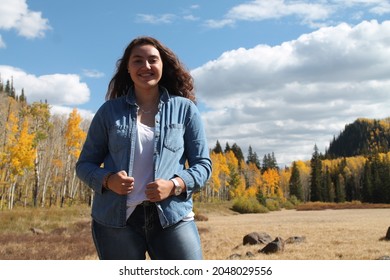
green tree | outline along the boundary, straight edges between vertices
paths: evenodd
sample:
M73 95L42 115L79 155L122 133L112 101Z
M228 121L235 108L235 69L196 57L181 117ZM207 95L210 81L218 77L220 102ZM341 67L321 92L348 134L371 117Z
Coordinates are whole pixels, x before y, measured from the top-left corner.
M269 153L265 155L264 154L262 165L262 173L269 169L279 169L277 162L276 158L273 151L271 154Z
M322 173L322 164L319 151L317 145L315 145L314 148L314 152L311 159L311 168L310 195L310 201L322 201L321 183Z
M226 142L225 146L224 153L226 153L232 150L231 149L231 148L228 142Z
M240 147L235 143L233 144L231 149L235 156L238 161L238 164L240 168L241 166L241 162L245 160L244 159L243 153Z
M339 203L345 202L346 198L345 184L345 180L343 175L342 174L338 174L336 178L336 185L335 189L336 195L335 201Z
M260 163L258 156L256 152L253 152L252 148L253 147L249 146L248 151L247 161L246 162L247 164L252 163L259 169L261 168Z
M216 145L212 151L213 152L217 154L219 154L223 153L222 148L218 140L217 139Z
M289 183L290 197L293 196L295 196L298 200L303 201L304 201L303 189L300 177L299 169L297 163L294 161L292 165L291 171L291 175Z
M363 180L362 191L362 201L365 202L371 202L372 200L373 187L371 169L371 164L369 160L367 160L364 166Z

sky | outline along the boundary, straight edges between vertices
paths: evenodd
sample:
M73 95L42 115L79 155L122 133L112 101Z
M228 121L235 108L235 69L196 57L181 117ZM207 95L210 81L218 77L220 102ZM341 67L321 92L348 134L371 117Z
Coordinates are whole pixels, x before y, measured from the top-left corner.
M274 153L280 167L288 166L295 160L310 160L316 144L321 154L325 152L334 136L338 136L345 126L359 118L382 119L390 116L390 1L378 0L320 0L316 1L262 0L235 1L231 0L175 0L171 1L153 0L139 1L117 0L0 0L0 77L3 82L12 79L18 95L23 88L29 103L47 100L53 113L66 114L76 107L84 118L91 118L104 101L107 86L115 70L117 61L130 41L138 36L153 36L172 49L191 72L194 79L199 108L204 122L210 148L214 148L217 140L223 146L237 144L246 156L250 145L261 161L264 155Z

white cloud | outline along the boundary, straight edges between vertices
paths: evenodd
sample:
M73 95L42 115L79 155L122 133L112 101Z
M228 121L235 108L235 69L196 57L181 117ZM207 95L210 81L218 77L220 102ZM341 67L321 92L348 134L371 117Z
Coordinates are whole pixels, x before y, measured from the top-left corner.
M378 5L372 8L370 11L375 14L382 15L390 13L390 3L387 1L379 1Z
M300 23L312 27L317 27L327 25L329 20L335 20L331 17L339 14L342 18L342 13L348 10L352 13L355 13L355 18L362 17L365 11L381 16L390 12L390 3L386 0L345 0L347 1L331 0L303 1L279 0L252 0L245 3L234 6L224 15L222 19L210 19L205 21L206 26L210 28L222 28L226 26L234 26L237 21L262 21L272 19L280 19L286 17L294 17L298 19Z
M235 24L235 20L229 19L224 19L220 20L207 20L206 19L205 24L207 27L217 29L222 28L226 26L233 26Z
M172 23L174 19L176 16L172 14L153 15L151 14L137 14L137 18L136 21L139 22L147 23L152 24L167 24Z
M29 10L26 0L2 0L0 7L0 30L6 30L15 29L19 35L28 38L32 38L43 37L46 31L50 29L50 27L47 19L43 18L41 12L33 11Z
M269 1L255 0L249 2L235 6L228 11L222 20L209 20L205 23L211 28L221 28L227 25L233 25L237 21L260 21L270 19L277 19L289 16L295 16L301 19L302 23L313 25L315 21L322 21L328 18L332 12L333 8L322 1L316 3L301 1L270 0Z
M38 76L27 73L21 69L5 65L0 65L0 74L3 81L9 80L13 79L14 85L16 92L20 94L21 89L24 88L28 102L41 101L47 100L49 104L54 105L69 105L67 106L82 104L88 101L90 97L90 91L86 83L81 82L79 76L74 74L53 74Z
M322 19L328 17L331 12L331 8L322 4L310 3L312 2L307 3L300 1L292 1L276 0L270 1L256 0L251 2L233 7L227 14L228 18L239 20L246 20L255 21L268 19L279 18L286 16L295 15L302 18L306 21Z
M189 21L198 21L200 18L193 15L186 15L182 17L184 18L182 19Z
M62 115L66 117L70 116L69 115L73 110L73 108L71 107L64 106L52 105L50 109L52 115ZM92 120L93 116L94 116L94 112L90 111L91 110L86 110L78 108L77 109L78 113L79 113L82 118L82 119L91 120Z
M288 164L294 160L310 158L316 143L323 153L334 135L338 135L345 125L360 117L375 118L389 117L390 67L390 22L365 21L355 26L343 24L318 30L277 46L259 45L251 49L238 49L223 53L219 58L192 71L199 99L208 108L203 114L211 147L218 139L222 145L226 141L231 144L235 142L246 152L250 144L259 156L275 151L278 162Z
M105 74L104 73L97 70L91 69L83 69L83 75L89 78L101 78L105 76Z

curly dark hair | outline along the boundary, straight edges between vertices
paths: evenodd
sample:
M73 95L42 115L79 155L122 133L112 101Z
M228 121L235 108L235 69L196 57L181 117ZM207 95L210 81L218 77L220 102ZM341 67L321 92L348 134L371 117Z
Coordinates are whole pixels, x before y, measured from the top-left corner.
M113 99L127 94L128 89L134 84L128 72L128 63L133 47L145 45L152 45L159 51L163 65L162 77L159 84L167 89L170 94L186 97L194 102L196 101L194 90L194 86L193 79L189 72L174 53L155 38L149 37L137 37L126 48L122 57L118 60L116 65L117 67L116 71L108 86L108 90L106 96L106 100Z

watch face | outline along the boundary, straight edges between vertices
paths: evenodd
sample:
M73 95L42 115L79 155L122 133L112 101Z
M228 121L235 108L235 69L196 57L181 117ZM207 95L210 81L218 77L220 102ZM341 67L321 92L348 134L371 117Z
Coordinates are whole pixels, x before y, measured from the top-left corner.
M176 196L180 195L182 191L182 188L179 183L174 177L173 179L170 180L173 182L173 183L175 187L175 188L174 192Z
M175 194L176 196L181 194L182 190L183 189L179 186L175 188Z

